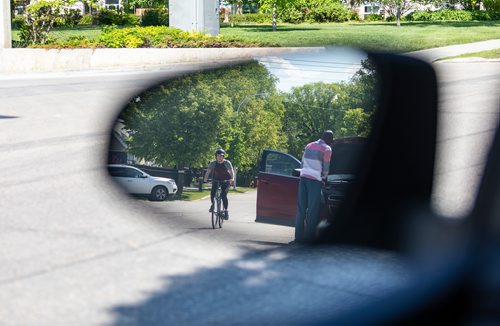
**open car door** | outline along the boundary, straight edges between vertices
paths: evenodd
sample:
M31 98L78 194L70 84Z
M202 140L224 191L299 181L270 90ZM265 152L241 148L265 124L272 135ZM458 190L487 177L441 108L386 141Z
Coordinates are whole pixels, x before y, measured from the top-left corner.
M301 168L301 162L297 159L289 154L280 151L272 150L264 150L259 167L257 193L256 222L275 224L281 225L294 226L296 212L299 177L293 175L295 169Z

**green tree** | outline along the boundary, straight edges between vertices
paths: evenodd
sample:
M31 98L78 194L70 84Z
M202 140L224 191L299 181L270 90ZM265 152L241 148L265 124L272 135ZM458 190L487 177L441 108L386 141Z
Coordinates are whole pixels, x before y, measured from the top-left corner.
M259 0L225 0L224 3L228 4L233 5L233 9L235 14L243 14L243 10L244 6L249 6L252 8L258 5Z
M327 84L320 82L297 87L294 87L289 94L285 94L284 103L286 108L285 119L285 132L288 137L288 151L297 157L300 157L304 144L317 137L323 131L329 129L335 130L339 125L342 118L342 108L337 100L342 96L342 87L338 84Z
M69 6L75 2L75 0L34 0L26 8L25 22L20 31L20 38L23 43L27 45L36 44L44 44L47 42L49 33L53 28L55 23L58 19L63 18L69 9Z
M385 11L388 15L396 17L396 22L397 26L401 26L401 16L413 9L418 1L412 0L379 0L380 5Z
M228 146L233 163L238 167L240 171L252 171L254 170L264 148L271 148L281 150L286 150L286 136L282 131L283 129L282 122L284 115L284 107L281 96L276 94L263 98L253 98L242 106L235 119L235 132Z
M285 114L284 129L285 133L288 137L287 142L288 151L297 157L301 156L304 144L318 137L322 131L329 129L333 130L336 137L351 136L365 136L370 132L371 119L376 109L377 101L376 74L374 65L369 59L361 62L362 67L348 82L332 83L333 84L315 83L293 88L291 92L284 95Z
M430 0L433 2L430 2L439 5L437 6L449 7L454 8L455 5L461 6L464 10L479 10L483 1L481 0Z
M337 133L336 137L361 136L365 137L368 136L371 130L371 114L360 108L354 109L348 109L343 116L342 120L342 124Z
M254 167L262 150L267 147L284 148L285 139L281 132L282 128L281 122L284 107L275 96L276 92L275 79L262 64L252 63L185 76L165 83L160 86L145 92L130 102L121 117L130 136L127 142L130 153L163 166L192 167L205 167L209 160L213 159L213 152L215 148L221 147L226 149L229 158L240 171L248 171ZM270 94L270 98L262 99L255 98L241 106L240 111L236 112L239 105L248 95L257 93Z
M372 60L367 59L361 61L361 68L353 76L348 83L342 84L343 89L344 91L340 93L338 100L343 108L362 108L367 112L372 113L377 109L378 88L376 68Z
M168 0L127 0L128 1L124 4L129 10L133 10L135 8L168 8Z
M240 67L236 67L227 71L221 70L217 78L221 85L220 92L231 98L233 111L231 115L226 117L231 123L222 133L219 142L228 152L234 165L241 171L249 170L257 161L262 150L267 147L278 148L284 148L284 137L281 133L282 127L281 123L283 116L284 108L278 97L276 87L276 78L270 74L264 66L256 63ZM265 96L255 96L260 93Z
M277 15L278 11L293 5L297 0L260 0L261 7L260 8L261 11L271 11L272 13L272 28L274 32L277 30Z
M492 10L490 11L500 12L500 1L498 0L484 0L483 3L486 10Z
M167 82L154 89L145 92L133 100L122 114L122 118L130 136L127 141L129 152L136 156L163 166L199 166L204 165L208 152L217 145L217 135L224 122L221 117L231 109L229 99L225 97L221 97L211 85L203 80L203 75L197 74Z

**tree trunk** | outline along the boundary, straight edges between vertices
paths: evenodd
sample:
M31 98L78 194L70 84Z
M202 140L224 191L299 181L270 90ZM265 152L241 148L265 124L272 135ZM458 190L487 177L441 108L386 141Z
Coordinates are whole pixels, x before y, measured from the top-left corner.
M276 6L276 0L273 2L273 6L272 21L272 26L273 32L276 32L277 28L277 20L276 15L277 17Z
M399 6L398 5L396 12L397 25L398 27L400 26L401 10Z

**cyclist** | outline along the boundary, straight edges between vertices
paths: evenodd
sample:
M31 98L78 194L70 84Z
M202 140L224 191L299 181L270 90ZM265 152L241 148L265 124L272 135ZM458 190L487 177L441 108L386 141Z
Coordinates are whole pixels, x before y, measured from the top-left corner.
M220 148L215 151L215 159L208 166L206 173L204 177L204 182L206 182L211 174L212 176L211 201L211 205L209 211L210 213L214 208L214 198L217 190L218 184L219 182L221 186L221 194L223 205L223 215L226 220L229 218L228 207L228 201L227 194L229 190L229 186L233 184L234 180L234 172L233 167L230 161L224 158L225 154L224 150Z

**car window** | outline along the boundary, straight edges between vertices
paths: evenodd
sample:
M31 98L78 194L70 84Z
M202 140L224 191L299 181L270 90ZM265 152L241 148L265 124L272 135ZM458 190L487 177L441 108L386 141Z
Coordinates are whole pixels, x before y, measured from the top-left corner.
M108 170L111 176L116 177L126 177L126 169L121 167L108 167Z
M142 176L142 173L134 169L128 168L126 168L125 175L124 175L125 177L134 178L140 178L138 177Z
M272 152L267 155L265 169L265 173L270 173L289 176L292 176L294 169L300 168L300 164L295 160L291 157L280 153L272 153Z

